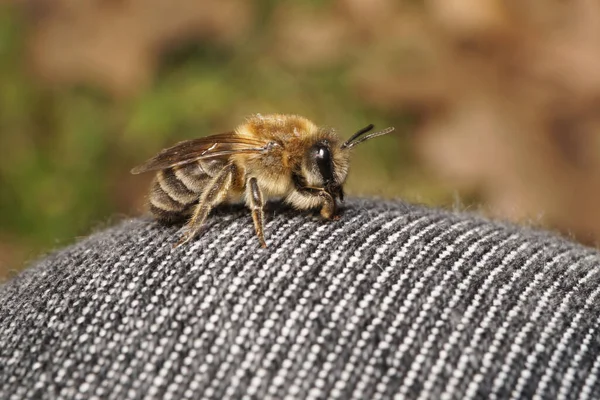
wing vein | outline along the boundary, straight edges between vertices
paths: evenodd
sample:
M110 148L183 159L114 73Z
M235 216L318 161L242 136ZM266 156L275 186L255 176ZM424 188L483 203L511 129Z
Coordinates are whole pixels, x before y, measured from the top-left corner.
M237 135L234 131L180 142L169 148L163 150L147 161L131 170L131 174L137 174L149 171L158 170L184 165L204 159L211 159L231 156L237 154L248 154L264 152L268 150L267 142L254 138Z

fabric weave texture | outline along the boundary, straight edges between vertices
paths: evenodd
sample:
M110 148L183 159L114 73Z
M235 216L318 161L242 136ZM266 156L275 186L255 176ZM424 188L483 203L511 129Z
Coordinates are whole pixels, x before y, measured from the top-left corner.
M166 227L146 218L125 221L47 257L0 288L0 399L66 398L163 399L285 399L385 399L390 398L427 399L600 399L600 253L546 232L491 221L469 214L455 213L402 203L354 199L346 203L340 221L324 222L318 216L269 205L266 228L268 249L260 249L248 211L241 207L220 208L209 219L204 234L176 250L171 247L179 238L178 226Z

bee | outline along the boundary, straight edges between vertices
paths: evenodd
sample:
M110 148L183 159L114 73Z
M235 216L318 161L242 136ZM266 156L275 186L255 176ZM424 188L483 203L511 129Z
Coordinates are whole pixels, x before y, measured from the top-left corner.
M264 234L264 207L266 199L281 198L297 210L320 209L321 216L326 219L338 219L337 200L344 201L343 185L348 174L350 150L361 142L393 132L393 127L367 134L374 128L372 124L358 131L344 142L333 129L319 127L302 116L277 114L267 115L256 114L250 117L233 131L180 142L169 148L163 150L143 164L130 171L135 174L151 171L157 171L151 186L149 197L150 212L160 221L175 222L187 218L184 235L176 246L182 245L195 237L200 231L212 208L219 204L244 200L251 212L256 233L263 248L267 246Z

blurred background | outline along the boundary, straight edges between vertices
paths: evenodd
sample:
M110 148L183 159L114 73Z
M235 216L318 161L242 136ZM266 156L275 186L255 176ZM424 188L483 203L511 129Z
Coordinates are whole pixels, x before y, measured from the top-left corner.
M368 123L397 127L396 136L371 141L355 152L347 190L350 194L394 198L463 210L476 210L495 217L548 227L586 244L595 245L600 235L600 3L595 0L316 0L290 1L258 0L0 0L0 280L14 275L32 259L124 218L142 213L150 176L130 176L129 169L175 141L231 130L251 113L299 113L322 125L336 127L345 138Z

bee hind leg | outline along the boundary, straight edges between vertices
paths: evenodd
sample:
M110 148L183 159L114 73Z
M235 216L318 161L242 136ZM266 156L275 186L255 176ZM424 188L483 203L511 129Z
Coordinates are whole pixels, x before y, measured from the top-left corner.
M246 186L247 194L247 203L252 212L252 216L257 236L262 247L266 249L267 245L264 236L264 199L256 178L252 177L248 179Z
M188 242L198 234L212 208L219 203L220 203L229 191L231 187L236 169L234 165L230 164L215 176L207 186L207 190L202 193L199 202L186 226L186 232L180 240L174 247L178 247Z

